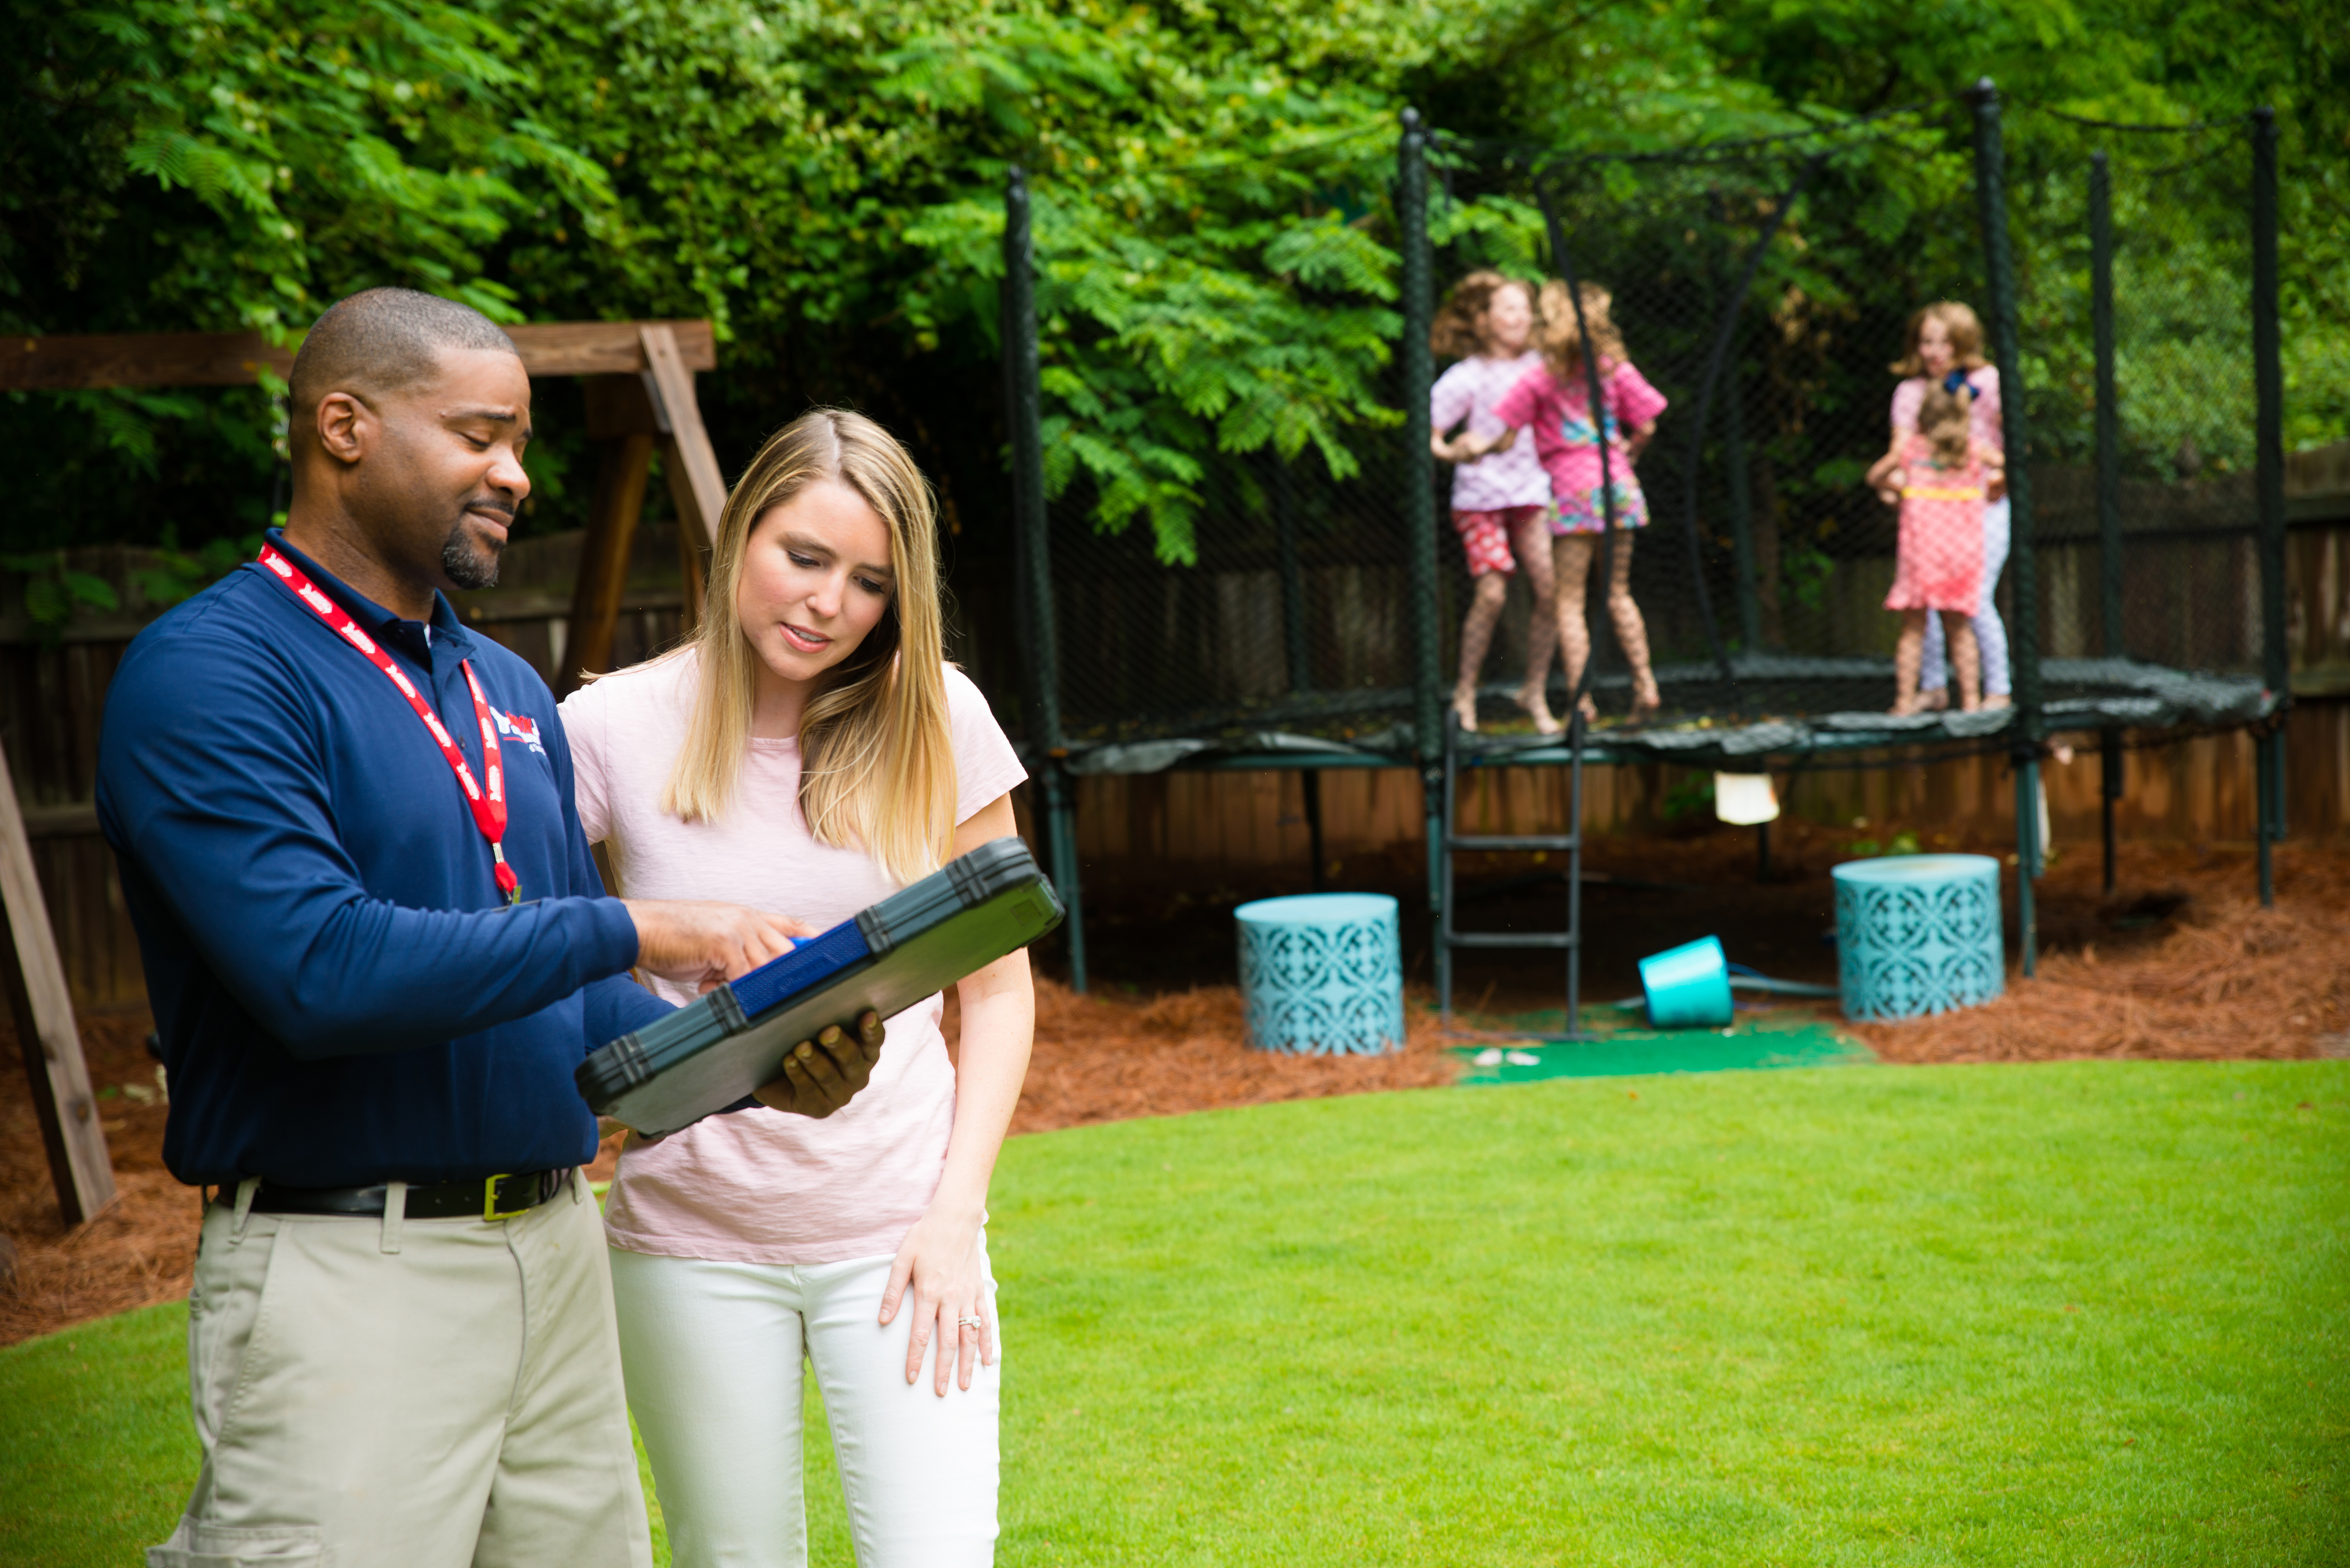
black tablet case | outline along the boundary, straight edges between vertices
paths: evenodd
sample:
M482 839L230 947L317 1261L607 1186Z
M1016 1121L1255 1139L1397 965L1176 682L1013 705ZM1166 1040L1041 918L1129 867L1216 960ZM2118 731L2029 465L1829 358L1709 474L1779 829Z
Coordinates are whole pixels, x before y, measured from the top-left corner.
M669 1015L595 1051L576 1070L576 1082L591 1108L651 1137L677 1130L731 1105L778 1076L786 1052L832 1023L847 1025L868 1008L886 1019L1036 939L1061 922L1064 908L1021 839L1008 836L987 843L778 958Z

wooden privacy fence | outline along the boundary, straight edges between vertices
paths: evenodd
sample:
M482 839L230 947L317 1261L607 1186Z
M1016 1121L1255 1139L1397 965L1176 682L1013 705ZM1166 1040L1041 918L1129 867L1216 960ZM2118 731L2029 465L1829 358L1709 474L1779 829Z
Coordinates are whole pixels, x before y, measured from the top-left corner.
M87 1009L139 1005L145 998L138 955L91 804L102 694L126 644L149 617L129 585L145 557L121 546L72 551L71 563L115 582L126 597L121 616L78 620L45 644L8 588L0 587L0 733L74 1002ZM640 348L635 375L590 386L589 425L601 451L594 529L522 540L510 548L499 589L457 597L460 614L538 667L560 691L576 670L623 666L671 644L697 614L702 517L698 490L687 528L637 524L651 455L666 443ZM2350 443L2290 458L2291 625L2296 705L2288 735L2288 824L2296 838L2350 832ZM1179 773L1078 779L1076 821L1083 858L1107 876L1159 878L1305 870L1308 832L1296 774ZM1789 810L1820 821L1895 820L1984 838L2011 832L2012 795L1999 758L1969 758L1922 766L1800 774L1786 794ZM2117 826L2125 836L2227 842L2252 834L2247 741L2240 732L2129 753ZM1402 867L1422 864L1420 785L1409 770L1323 773L1320 776L1326 854L1338 860L1392 855ZM1591 770L1587 822L1595 833L1654 831L1679 771L1654 765ZM1564 820L1561 780L1521 769L1478 779L1463 812L1486 831L1529 831ZM2086 758L2045 771L2058 842L2087 843L2096 835L2098 772ZM705 362L707 338L679 331L686 369ZM965 658L984 686L997 688L993 659ZM673 490L682 465L663 458Z

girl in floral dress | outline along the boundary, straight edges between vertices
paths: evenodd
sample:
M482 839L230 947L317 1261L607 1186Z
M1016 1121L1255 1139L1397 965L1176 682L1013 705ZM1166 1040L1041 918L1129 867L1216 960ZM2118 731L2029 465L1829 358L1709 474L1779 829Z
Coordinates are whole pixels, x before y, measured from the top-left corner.
M1610 315L1611 293L1595 282L1581 285L1582 323L1565 283L1554 280L1544 285L1540 300L1541 363L1531 369L1494 405L1493 415L1508 431L1490 437L1466 433L1450 445L1453 462L1472 462L1504 446L1523 427L1533 426L1536 457L1550 478L1554 502L1551 516L1558 639L1570 690L1579 684L1591 649L1585 607L1586 585L1607 524L1602 486L1601 441L1607 443L1607 474L1614 503L1616 532L1607 573L1607 607L1632 674L1631 716L1637 719L1660 707L1642 616L1630 593L1629 574L1634 534L1648 523L1647 507L1633 467L1668 402L1629 361ZM1583 331L1586 327L1597 361L1603 410L1596 422L1591 415ZM1596 714L1587 695L1583 705L1586 717Z
M1924 390L1913 431L1895 452L1879 459L1867 474L1870 484L1898 492L1900 506L1896 579L1885 607L1904 616L1896 652L1897 698L1892 712L1906 715L1923 710L1918 687L1929 616L1939 612L1957 673L1963 711L1981 707L1979 653L1971 620L1981 599L1984 565L1983 509L2003 475L2000 452L1972 434L1968 397L1937 385Z
M1476 730L1476 688L1512 576L1523 559L1534 599L1526 673L1514 701L1530 714L1539 733L1556 733L1561 727L1548 710L1544 690L1555 636L1552 563L1545 524L1551 503L1551 483L1528 443L1514 442L1485 462L1462 466L1452 477L1451 514L1475 587L1461 636L1459 678L1452 706L1464 731ZM1503 433L1491 409L1541 358L1530 345L1536 324L1533 292L1527 283L1482 268L1456 282L1431 330L1433 352L1458 359L1431 388L1431 446L1440 457L1447 455L1446 432L1465 421L1467 434Z

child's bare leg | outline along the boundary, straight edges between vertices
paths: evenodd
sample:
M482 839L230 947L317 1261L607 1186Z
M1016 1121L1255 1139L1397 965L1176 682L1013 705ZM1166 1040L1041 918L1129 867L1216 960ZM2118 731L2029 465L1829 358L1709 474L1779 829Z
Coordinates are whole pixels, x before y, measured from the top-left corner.
M1955 670L1962 711L1974 711L1981 706L1980 648L1970 618L1961 613L1946 611L1941 616L1950 659Z
M1534 599L1528 634L1528 654L1525 676L1515 700L1533 718L1538 732L1555 733L1560 727L1548 708L1546 698L1547 677L1557 637L1554 568L1546 518L1538 513L1520 524L1513 543Z
M1914 713L1919 710L1918 685L1928 611L1920 608L1902 611L1903 619L1896 648L1897 700L1890 711L1898 716Z
M1590 655L1590 639L1585 615L1586 583L1592 562L1596 536L1588 534L1572 534L1554 539L1555 625L1564 673L1571 692L1580 684ZM1579 708L1586 719L1596 718L1596 705L1586 692Z
M1472 599L1461 629L1459 676L1452 704L1464 731L1476 731L1476 686L1490 647L1492 636L1505 602L1508 578L1503 573L1489 571L1475 578Z
M1629 531L1616 535L1613 562L1608 575L1607 599L1611 619L1630 667L1633 684L1631 711L1635 716L1661 707L1660 695L1652 670L1644 620L1630 591L1629 576L1634 538Z

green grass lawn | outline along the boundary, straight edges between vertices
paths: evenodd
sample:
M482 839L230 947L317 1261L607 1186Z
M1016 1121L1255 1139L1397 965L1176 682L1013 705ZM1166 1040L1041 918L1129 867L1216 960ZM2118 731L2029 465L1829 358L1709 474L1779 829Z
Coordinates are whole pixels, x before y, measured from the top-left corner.
M2350 1558L2350 1064L2318 1063L1808 1070L1575 1081L1297 1103L1016 1139L1006 1148L992 1229L1008 1334L1003 1562L1010 1563L2322 1563ZM176 1309L155 1309L0 1353L0 1562L125 1563L167 1531L190 1473ZM813 1560L849 1561L822 1438L810 1452Z

